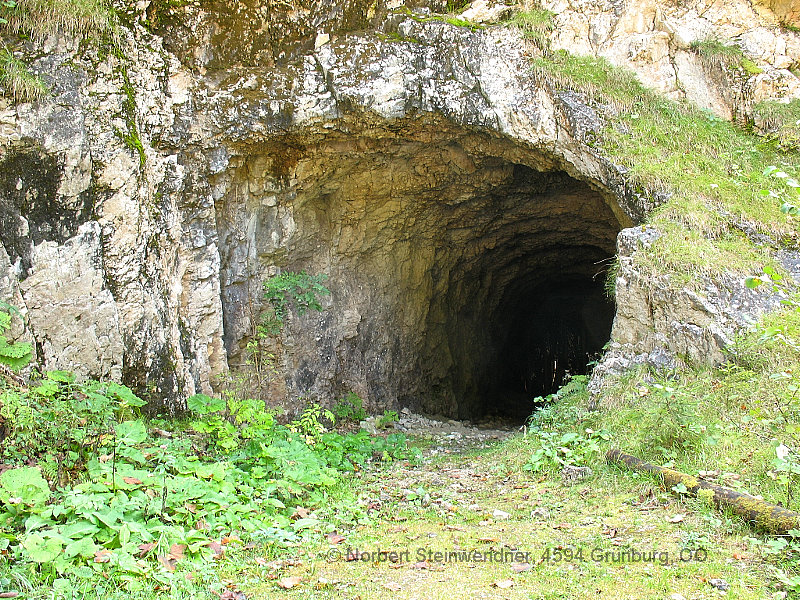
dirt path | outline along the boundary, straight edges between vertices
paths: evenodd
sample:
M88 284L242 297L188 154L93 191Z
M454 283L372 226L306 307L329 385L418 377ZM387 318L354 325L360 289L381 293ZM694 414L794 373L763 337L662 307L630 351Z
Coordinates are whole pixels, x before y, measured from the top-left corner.
M531 443L518 433L502 441L464 439L449 449L446 431L427 446L428 457L417 467L398 464L353 476L348 488L365 513L361 523L330 533L316 548L299 550L296 558L265 563L248 593L255 597L448 599L453 598L660 598L672 600L711 598L774 598L765 580L765 566L748 548L745 537L752 534L744 527L697 503L686 505L657 490L652 480L635 479L600 464L591 477L575 482L563 482L560 474L535 475L523 470Z

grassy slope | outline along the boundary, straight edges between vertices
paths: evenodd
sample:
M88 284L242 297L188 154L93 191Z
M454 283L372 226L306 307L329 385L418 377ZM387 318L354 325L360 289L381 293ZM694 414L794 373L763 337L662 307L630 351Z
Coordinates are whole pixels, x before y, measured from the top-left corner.
M598 145L602 152L629 170L631 181L645 193L665 192L670 196L648 220L667 234L654 245L650 255L640 257L652 271L672 275L676 282L686 283L700 274L711 274L726 270L745 273L773 263L772 249L757 246L748 239L744 231L767 234L783 243L797 245L798 225L780 211L782 203L796 196L783 180L764 174L766 166L775 165L793 178L796 172L797 154L780 152L779 146L687 104L667 100L646 88L628 71L613 67L603 59L580 57L559 52L545 54L533 63L542 81L556 88L566 88L584 93L607 113L615 114Z
M769 137L759 137L686 104L669 101L642 86L631 73L613 67L601 59L546 52L533 66L549 84L585 93L598 106L610 106L613 115L599 145L601 151L629 169L632 180L646 190L666 191L670 197L647 220L666 234L648 252L636 255L640 270L669 277L677 285L696 285L702 276L727 272L740 275L757 274L765 267L777 268L774 257L778 247L797 248L798 223L782 209L796 204L797 145L794 133L796 105L756 107L777 133ZM718 369L698 368L678 373L656 374L643 370L631 372L605 393L598 413L584 413L572 422L564 416L585 406L580 399L554 405L550 425L560 431L600 428L610 431L612 445L659 464L668 464L686 472L715 471L719 483L764 496L769 501L800 509L797 474L786 479L776 468L776 445L786 444L795 463L800 442L800 403L798 399L800 364L800 314L791 306L785 312L768 316L755 330L742 336L731 351L729 363ZM776 579L799 574L800 561L796 551L773 556ZM753 243L753 233L765 234L775 242L767 246ZM784 586L790 593L800 588L800 580ZM779 167L780 177L770 173L769 166Z

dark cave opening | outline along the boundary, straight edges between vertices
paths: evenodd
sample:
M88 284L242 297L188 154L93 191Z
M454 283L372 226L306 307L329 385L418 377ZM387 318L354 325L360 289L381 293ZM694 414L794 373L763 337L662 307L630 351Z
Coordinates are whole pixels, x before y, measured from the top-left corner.
M446 343L433 346L429 363L441 367L451 361L440 387L435 387L430 411L473 421L494 416L521 423L572 375L586 375L610 338L616 308L604 289L607 275L614 258L616 237L622 226L607 198L583 182L559 171L540 172L525 165L513 164L503 183L473 197L472 227L437 254L437 264L447 276L441 278L442 295L435 295L433 302L448 316L442 324L439 311L433 311L437 322L430 322L428 331L446 335ZM437 394L449 400L437 402Z
M488 369L483 416L495 416L517 421L525 420L536 407L544 403L547 396L557 391L571 375L587 375L592 361L596 359L609 339L615 311L613 302L607 297L602 278L573 278L566 280L539 281L535 283L525 282L512 288L497 308L497 315L491 324L495 366Z

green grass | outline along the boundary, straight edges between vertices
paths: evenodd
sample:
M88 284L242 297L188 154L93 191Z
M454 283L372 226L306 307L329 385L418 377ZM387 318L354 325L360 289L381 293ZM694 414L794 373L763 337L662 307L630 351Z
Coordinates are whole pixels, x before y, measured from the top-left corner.
M24 33L40 39L58 30L77 35L97 34L113 30L115 23L114 13L109 3L104 0L16 0L16 6L0 9L0 16L7 21L6 28L15 34Z
M778 150L793 152L800 150L800 100L794 98L788 102L763 101L754 106L754 110L756 122L763 129L768 140L775 145Z
M609 497L618 499L628 494L648 498L659 485L659 480L602 463L602 453L613 447L658 465L666 465L696 477L703 470L717 484L763 497L768 502L800 511L800 481L796 475L787 481L778 468L775 447L781 442L796 452L800 442L800 402L796 374L800 372L800 358L793 342L800 339L800 313L794 311L770 315L756 331L739 338L728 364L720 368L687 369L677 373L656 374L643 367L629 371L604 392L598 411L588 411L589 398L585 391L566 395L533 416L531 438L540 435L546 442L548 433L603 431L608 440L600 449L595 460L586 463L599 472L599 485L605 485ZM771 576L774 587L788 589L796 598L800 590L800 579L794 584L781 584L780 580L800 575L800 557L794 552L772 552L764 542L761 534L740 518L725 511L714 510L701 499L686 499L678 512L695 513L702 531L684 532L686 536L704 537L715 553L726 534L740 538L739 555L752 550L766 561L760 571ZM764 341L764 334L778 327L788 343L777 337ZM520 449L520 457L531 457L535 444L527 451ZM555 466L548 472L558 472Z
M603 596L609 598L667 598L678 592L686 597L712 597L707 579L725 577L737 598L762 598L770 592L763 562L752 553L731 561L733 555L745 552L747 529L695 501L684 502L660 489L656 480L624 473L594 457L595 476L573 486L562 484L557 470L532 475L523 469L526 460L538 446L538 436L531 433L461 455L437 459L411 470L398 463L380 471L366 471L350 484L348 495L337 498L366 506L376 498L384 498L356 524L337 528L344 539L338 546L324 540L296 550L268 571L254 561L240 566L237 579L243 591L258 598L302 597L306 598L375 597L449 599L457 589L459 597L550 598ZM641 562L614 563L591 558L616 550L632 548L654 550L674 558L685 548L704 548L708 559L667 565ZM579 391L560 401L550 415L565 429L585 427L589 413L578 405L586 398ZM480 552L515 551L525 556L523 563L438 561L431 552ZM343 560L349 548L369 553L395 551L397 560ZM278 583L294 576L296 585L287 592ZM407 492L422 488L430 500L426 502ZM678 513L686 515L681 523L670 523L667 518ZM494 516L497 508L509 514L508 520Z
M549 35L555 28L554 18L555 13L545 9L537 8L533 8L529 10L521 10L515 13L505 24L519 29L525 38L533 42L540 50L546 50L549 46Z
M763 496L767 501L800 510L800 481L792 483L792 494L787 499L787 488L774 477L775 446L779 441L796 450L800 444L800 401L795 373L800 373L800 358L792 340L800 340L800 314L795 309L768 315L758 330L741 336L730 351L730 363L718 368L688 369L667 376L651 374L646 370L633 371L617 381L603 396L601 411L590 419L594 426L602 426L614 432L614 443L625 451L659 464L670 461L680 470L693 474L700 470L720 470L737 474L728 484ZM763 336L777 327L779 332L767 340Z
M792 177L796 175L797 154L785 150L689 104L671 101L644 87L632 72L614 67L602 58L572 56L564 51L535 58L533 69L541 83L560 89L570 89L584 94L605 113L609 125L604 132L601 149L611 160L627 169L630 186L646 195L664 191L670 198L647 219L666 234L653 245L653 256L658 260L649 264L660 272L677 275L682 283L695 277L698 271L711 274L726 271L745 273L756 263L773 263L768 250L756 247L740 232L743 224L757 232L771 234L783 240L795 240L799 234L796 223L781 213L781 198L797 195L782 182L763 173L767 166L776 165ZM775 196L764 195L771 190Z
M764 72L753 61L746 57L740 47L734 43L727 43L715 38L710 38L703 40L695 40L689 47L700 56L703 63L709 66L721 68L729 70L741 68L747 75L754 75Z
M57 31L61 31L71 35L84 36L108 33L113 33L116 25L115 15L109 3L105 0L9 0L0 4L0 33L8 33L18 38L30 37L36 39L41 39ZM6 93L16 101L35 101L47 95L48 89L42 80L31 73L23 61L15 57L4 42L0 51L0 84Z
M1 48L0 53L0 86L16 101L27 102L39 99L47 94L48 88L40 78L30 72L26 65L20 60L14 57L12 53L6 48Z

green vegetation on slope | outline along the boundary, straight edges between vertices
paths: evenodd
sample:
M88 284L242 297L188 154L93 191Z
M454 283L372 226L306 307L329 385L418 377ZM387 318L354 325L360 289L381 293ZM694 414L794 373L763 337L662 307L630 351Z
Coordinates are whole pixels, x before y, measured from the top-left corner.
M199 394L187 401L191 417L187 422L145 421L137 412L144 403L122 384L77 380L71 373L52 371L32 378L27 386L7 372L0 381L0 592L28 591L28 598L41 596L110 598L151 597L156 590L190 596L225 591L215 564L246 549L268 553L298 543L322 524L312 512L324 504L341 475L359 470L368 462L413 458L403 434L372 437L365 432L338 433L330 429L334 416L313 403L295 420L285 424L261 401L228 393L219 399ZM19 369L30 359L31 346L13 342L0 334L0 364ZM11 322L10 313L0 311L0 333L6 332Z
M658 193L667 198L648 219L665 234L655 244L648 256L640 256L653 273L671 275L683 284L703 274L731 271L745 274L752 270L754 264L774 266L771 249L756 245L748 239L747 234L763 233L791 246L797 245L797 224L780 211L786 196L794 197L796 192L764 170L773 164L792 177L796 175L797 155L689 104L671 101L644 87L630 71L614 67L602 58L572 56L562 51L535 58L534 68L543 84L583 93L606 114L612 115L599 143L603 153L627 169L632 187L644 194Z

